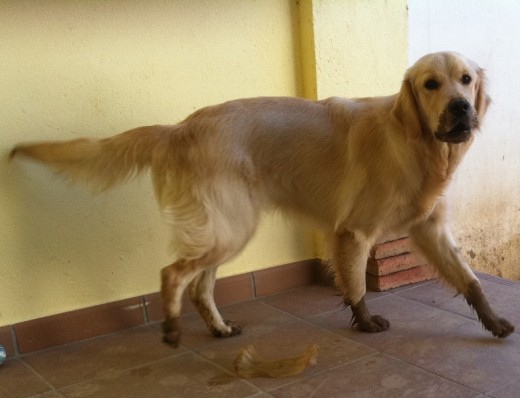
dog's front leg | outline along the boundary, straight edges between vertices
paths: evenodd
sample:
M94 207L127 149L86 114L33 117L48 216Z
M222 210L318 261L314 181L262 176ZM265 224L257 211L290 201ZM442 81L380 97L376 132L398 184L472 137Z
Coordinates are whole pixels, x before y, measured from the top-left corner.
M357 327L360 331L372 333L380 332L388 329L390 324L386 319L378 315L371 315L368 310L364 300L364 296L366 292L366 283L365 276L367 260L372 241L360 233L343 230L335 233L332 257L332 261L335 272L336 284L343 294L344 302L347 306L350 306L353 314L352 324Z
M410 231L410 235L417 246L423 253L431 264L436 267L441 277L454 287L457 291L463 294L470 306L474 308L479 319L487 330L497 337L506 337L514 331L514 326L504 319L497 316L490 306L477 278L462 257L460 251L456 246L446 226L445 217L445 203L439 203L431 215L425 220L415 225Z

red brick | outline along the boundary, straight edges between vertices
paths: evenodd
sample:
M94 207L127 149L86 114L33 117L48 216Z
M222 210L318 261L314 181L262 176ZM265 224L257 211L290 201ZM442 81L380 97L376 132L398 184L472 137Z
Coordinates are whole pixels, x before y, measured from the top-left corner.
M370 257L374 259L380 259L388 257L397 256L397 255L407 253L411 251L411 239L407 237L399 239L377 244L371 249Z
M367 289L375 291L383 291L402 286L436 278L436 272L430 265L422 265L420 266L386 275L380 276L375 276L368 274L366 276Z
M398 231L396 232L388 232L382 235L377 239L376 244L378 244L393 241L408 237L406 233L402 231Z
M367 263L367 273L376 276L386 275L415 267L426 264L426 261L420 255L413 253L408 253L377 260L370 258Z

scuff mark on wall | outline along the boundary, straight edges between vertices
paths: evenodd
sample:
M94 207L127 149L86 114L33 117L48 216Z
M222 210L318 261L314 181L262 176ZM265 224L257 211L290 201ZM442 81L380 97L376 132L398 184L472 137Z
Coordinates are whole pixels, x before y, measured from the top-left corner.
M516 280L520 280L520 268L518 262L518 258L520 258L520 234L518 234L509 241L498 246L494 246L484 241L483 236L479 237L482 239L474 239L469 235L469 240L465 246L473 248L465 252L469 258L470 262L474 269L509 279Z
M462 211L459 206L455 206L455 210L459 207L459 211L453 211L454 220L453 224L456 239L459 246L464 254L466 259L473 269L512 280L520 280L520 233L516 226L520 225L520 209L514 208L502 201L488 200L473 207L472 216L468 215L470 210Z

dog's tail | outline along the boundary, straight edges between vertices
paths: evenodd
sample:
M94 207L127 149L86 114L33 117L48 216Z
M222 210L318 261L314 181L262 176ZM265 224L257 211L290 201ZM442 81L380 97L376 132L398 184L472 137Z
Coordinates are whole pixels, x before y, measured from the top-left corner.
M158 126L141 127L104 139L88 139L84 138L67 141L46 142L22 144L15 146L9 155L11 159L18 155L22 155L44 163L59 174L74 183L86 183L96 192L104 191L134 176L151 165L154 151L166 135L172 131L172 126Z

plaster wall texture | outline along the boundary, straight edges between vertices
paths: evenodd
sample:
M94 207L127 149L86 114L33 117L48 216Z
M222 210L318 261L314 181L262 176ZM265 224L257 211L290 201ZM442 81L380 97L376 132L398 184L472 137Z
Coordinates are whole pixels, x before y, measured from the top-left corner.
M0 6L0 32L2 52L0 59L0 144L2 155L0 170L0 252L2 275L0 279L0 325L12 323L152 292L159 290L159 269L174 260L167 250L171 231L161 218L154 199L149 176L145 175L102 195L93 197L84 187L70 187L38 165L17 161L7 164L7 154L14 144L21 141L51 139L70 139L82 136L105 137L140 125L176 123L198 108L236 98L263 95L298 95L300 89L297 57L298 45L294 31L296 2L287 1L150 1L1 1ZM255 238L241 256L221 269L220 277L313 257L312 235L277 215L266 216Z

